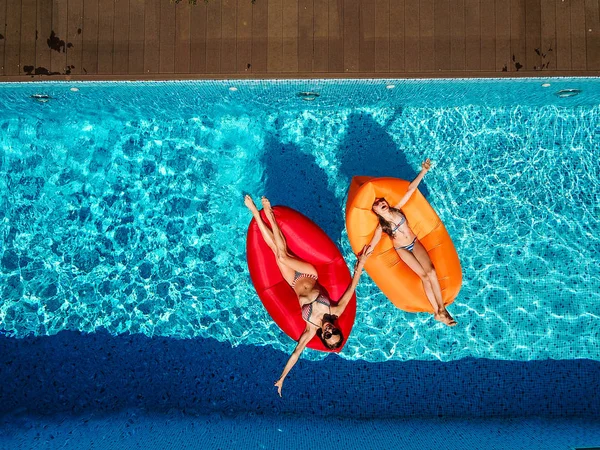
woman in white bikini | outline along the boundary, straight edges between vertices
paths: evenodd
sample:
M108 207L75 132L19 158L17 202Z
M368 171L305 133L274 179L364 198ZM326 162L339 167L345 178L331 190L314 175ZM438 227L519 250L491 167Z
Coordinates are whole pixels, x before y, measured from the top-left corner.
M271 228L266 225L262 218L251 197L246 194L244 202L254 217L264 240L274 253L280 270L284 278L290 285L298 297L300 304L303 318L306 323L306 329L299 338L297 346L287 362L280 377L275 383L280 397L285 378L290 371L309 342L316 334L326 347L333 350L340 347L344 340L341 330L336 327L336 320L343 313L354 293L367 258L371 253L366 245L356 264L353 277L351 282L337 304L333 304L325 291L319 286L317 271L313 265L300 259L291 253L287 246L286 240L277 223L268 199L262 196L262 204Z
M396 205L390 206L384 198L376 198L371 209L379 218L379 223L369 247L373 250L381 238L382 232L387 234L392 240L395 249L402 261L421 278L426 295L433 308L435 319L451 327L458 324L446 309L443 300L440 286L434 266L427 252L410 227L401 209L410 198L431 166L430 160L426 159L422 164L422 170L410 184L407 192Z

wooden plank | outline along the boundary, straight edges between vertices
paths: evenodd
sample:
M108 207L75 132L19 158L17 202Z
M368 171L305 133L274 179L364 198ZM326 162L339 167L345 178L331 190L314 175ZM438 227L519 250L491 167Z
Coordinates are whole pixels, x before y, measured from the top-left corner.
M519 71L526 67L526 21L525 0L511 0L511 63L509 66L509 71Z
M343 73L344 69L344 17L344 0L329 0L328 11L328 28L329 32L328 37L328 70L331 72Z
M98 20L98 74L112 74L114 42L114 0L98 0L98 9L99 13Z
M253 73L263 73L267 71L267 44L268 22L268 3L264 1L253 3L252 20L252 63Z
M465 0L465 28L466 40L465 44L466 60L466 69L476 71L481 69L481 41L480 18L480 4L479 0Z
M480 50L481 54L480 64L480 69L486 71L494 71L496 67L496 40L495 9L494 2L487 2L481 5L480 14L481 42Z
M313 23L313 61L312 72L328 72L329 47L328 44L329 10L329 0L314 0L313 7L314 16Z
M252 5L251 0L213 0L190 7L185 0L177 5L156 0L0 0L0 34L19 39L0 39L0 75L5 73L6 61L13 66L12 75L22 74L23 65L31 65L62 73L72 65L71 74L86 73L142 73L151 59L144 55L151 34L158 46L155 72L190 72L193 64L192 35L205 38L196 40L196 50L203 46L203 57L196 59L196 68L205 65L198 73L206 73L206 32L208 25L205 14L199 23L192 22L193 16L201 17L211 5L220 4L219 69L221 73L247 72L247 63L255 65L253 50L257 50L256 33L264 32L266 45L257 53L267 72L362 72L366 73L407 72L516 70L517 64L524 65L519 71L550 70L600 70L600 0L261 0ZM300 43L302 11L299 7L305 7L305 29L311 29L310 46ZM155 32L151 33L147 27L146 8L152 9L154 3ZM59 51L49 49L47 41L53 30ZM163 70L169 57L164 51L165 44L173 49L169 69ZM262 8L262 17L264 27L252 22ZM300 52L311 54L302 70ZM412 69L407 60L412 55L417 57ZM249 33L244 51L244 25ZM172 28L167 12L174 9ZM37 40L28 30L37 28ZM173 43L169 44L169 33L173 34ZM242 5L247 5L245 18Z
M6 12L7 0L0 0L0 75L4 75L4 60L5 48L6 38L5 40L6 32Z
M126 74L130 71L128 69L129 63L129 20L130 0L114 0L114 49L112 73L117 74Z
M206 70L206 30L207 10L206 3L202 2L198 2L198 4L194 5L191 10L190 51L190 73L204 73ZM244 0L239 0L237 1L241 2ZM239 43L238 45L238 53L239 51Z
M237 71L236 42L236 37L237 9L236 11L237 0L222 0L222 23L221 58L221 73L234 73Z
M144 24L145 28L144 33L144 73L159 73L159 63L160 53L159 48L160 16L160 0L146 0L144 12Z
M404 0L394 0L390 2L390 13L389 17L390 35L389 43L390 47L390 71L395 72L402 72L405 68L405 5Z
M571 70L571 32L570 9L570 3L560 0L556 0L556 55L556 70Z
M542 62L541 53L541 7L540 0L526 0L526 61L525 66L527 70L540 70Z
M435 68L434 43L434 0L420 0L420 15L419 19L420 27L419 31L420 41L419 66L421 71L433 71Z
M96 74L98 70L98 0L84 0L83 11L82 47L82 72L85 74ZM41 56L45 56L38 51L37 57L38 59L38 65L40 65ZM38 22L40 18L40 11L38 10ZM38 0L38 7L39 9L39 1L43 2L46 0ZM38 45L40 41L38 38ZM48 59L49 62L49 54Z
M388 72L390 67L390 0L376 0L375 7L375 72Z
M449 0L436 0L434 6L434 44L435 70L441 70L445 71L451 69L450 56L450 4Z
M237 7L237 33L236 37L237 49L236 65L238 73L247 73L252 72L252 4L246 0L238 0Z
M221 0L217 0L207 3L207 9L206 36L206 73L219 73L221 64L221 38L222 34L221 25Z
M283 69L283 0L268 0L268 25L267 48L267 72L281 72Z
M586 35L586 49L587 53L586 57L587 61L587 70L600 70L600 21L599 0L585 0L585 27L587 32Z
M408 72L419 72L419 66L420 43L419 32L419 0L405 0L405 9L404 13L405 29L405 40L404 44L405 52L405 70Z
M571 58L572 70L586 70L586 57L587 53L586 38L587 30L585 26L585 7L584 0L570 0L571 6Z
M298 72L298 4L297 0L283 0L282 5L282 71L287 72Z
M145 17L145 0L130 0L129 23L128 72L134 74L144 73Z
M495 51L496 57L496 61L495 65L496 71L508 71L510 66L512 65L511 55L510 14L510 0L496 0L495 5L495 12L496 24L495 28L496 32L496 47Z
M5 44L5 75L17 75L21 74L20 63L20 45L21 23L21 1L11 0L7 2L6 15Z
M450 0L449 4L450 16L450 69L464 71L466 66L465 52L466 52L465 19L465 0Z
M175 36L174 63L174 67L175 73L190 73L191 43L191 10L193 6L186 2L181 2L176 5L176 22L175 27L176 31ZM235 59L235 52L233 56Z
M313 0L298 0L298 68L299 72L312 72L313 52L314 39L313 20Z
M83 0L68 0L67 33L67 41L71 43L73 47L67 48L67 65L71 74L79 74L83 73L82 68L82 55L83 43L82 39L83 23Z
M162 0L160 4L159 47L159 73L174 73L175 67L175 35L176 31L175 8L175 4ZM215 3L219 3L217 0Z
M67 34L67 0L53 0L52 25L50 44L52 48L51 55L51 71L63 74L66 72L67 60L66 50L67 42L65 42Z
M543 0L541 3L541 58L542 70L555 70L556 68L556 13L555 0Z
M20 36L20 48L19 52L20 60L20 73L24 75L24 67L26 66L35 67L36 51L36 0L21 0L21 23L20 27L21 31Z
M360 34L360 4L358 0L344 0L344 72L358 72L359 68Z
M373 0L360 0L359 8L360 6L359 45L359 72L374 72L375 68L375 42L374 38L375 32L375 4Z

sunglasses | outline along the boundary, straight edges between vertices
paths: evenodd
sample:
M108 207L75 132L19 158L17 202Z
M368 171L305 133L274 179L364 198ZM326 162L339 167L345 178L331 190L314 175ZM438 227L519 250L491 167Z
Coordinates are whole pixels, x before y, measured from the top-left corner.
M334 335L338 336L341 334L339 330L337 329L332 330L334 331L327 331L323 332L323 338L327 340L328 339L329 339Z

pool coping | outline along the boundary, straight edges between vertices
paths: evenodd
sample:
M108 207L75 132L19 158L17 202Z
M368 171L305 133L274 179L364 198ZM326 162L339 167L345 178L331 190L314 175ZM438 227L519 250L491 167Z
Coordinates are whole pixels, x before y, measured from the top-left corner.
M351 72L343 73L321 72L299 73L295 72L277 73L240 73L198 74L183 73L177 74L167 73L104 75L87 75L83 74L63 75L17 75L0 77L0 82L62 81L168 81L191 80L269 80L290 79L303 80L326 79L379 79L383 80L390 79L477 79L496 78L503 79L518 78L522 79L531 78L561 77L566 78L600 78L600 71L580 70L582 71L551 71L499 72L495 71L483 72L478 71L466 72L450 72L446 71L434 72L391 72L381 73Z

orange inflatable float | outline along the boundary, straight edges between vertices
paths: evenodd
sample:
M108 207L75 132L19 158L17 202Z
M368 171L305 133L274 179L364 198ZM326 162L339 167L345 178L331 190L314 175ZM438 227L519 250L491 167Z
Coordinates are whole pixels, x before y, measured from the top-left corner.
M441 287L444 304L451 304L458 294L462 281L462 273L459 259L452 241L445 227L436 213L421 193L417 189L402 209L410 227L429 254L435 268ZM397 308L410 312L428 312L433 313L433 309L425 294L421 279L400 258L393 247L391 239L384 233L380 241L367 261L365 269L376 284ZM409 185L408 181L392 178L363 177L353 177L349 191L346 209L346 223L349 239L354 252L358 252L371 241L379 220L371 210L374 199L383 197L392 205L397 204L407 191Z

